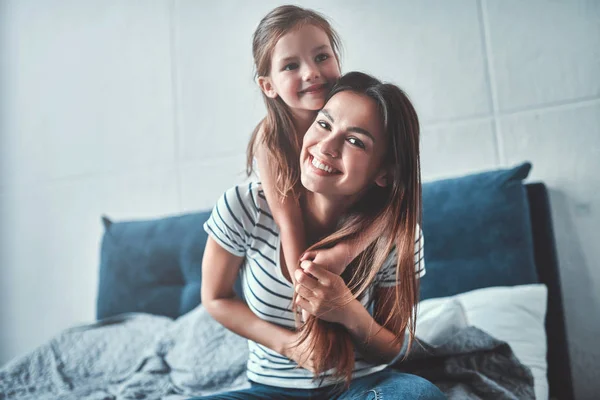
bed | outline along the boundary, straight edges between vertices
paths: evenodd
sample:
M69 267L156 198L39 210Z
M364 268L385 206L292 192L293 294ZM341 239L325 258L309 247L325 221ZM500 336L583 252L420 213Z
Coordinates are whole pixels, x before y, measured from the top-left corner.
M34 351L12 361L0 369L0 399L152 399L182 399L193 394L207 394L227 388L245 387L244 364L247 355L244 341L223 329L210 318L200 305L201 261L206 235L201 228L210 211L205 211L149 220L112 222L107 216L102 218L105 230L101 249L96 323L69 329ZM532 167L528 162L514 167L425 183L423 189L426 274L421 283L420 323L416 333L432 342L441 341L472 324L470 333L488 334L491 347L506 361L516 363L526 374L533 370L536 396L568 400L573 398L573 391L557 258L547 189L543 183L523 183ZM526 336L526 330L511 328L520 322L518 312L530 320L542 341ZM523 354L531 350L537 352L537 361L529 361ZM467 379L461 385L474 394ZM422 360L414 359L412 364L423 367ZM238 282L236 292L242 293ZM512 398L508 395L493 398Z

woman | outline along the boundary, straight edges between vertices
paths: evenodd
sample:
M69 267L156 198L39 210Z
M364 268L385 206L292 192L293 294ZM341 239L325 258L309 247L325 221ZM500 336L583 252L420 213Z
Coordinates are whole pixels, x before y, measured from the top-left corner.
M250 389L203 398L238 399L363 398L444 398L440 391L426 380L386 368L399 352L408 327L410 342L414 335L414 313L418 290L417 276L424 274L422 258L423 239L418 227L421 205L418 120L414 109L405 94L395 86L382 83L368 75L354 72L341 77L330 93L324 106L304 137L300 158L301 181L307 193L301 199L310 254L344 240L358 240L370 227L376 227L378 239L350 264L342 276L329 272L326 266L305 260L295 274L297 299L281 252L278 228L273 219L260 184L233 187L220 199L205 227L209 235L203 261L202 302L208 312L227 328L249 340L248 377L252 385ZM241 271L246 303L235 297L233 285ZM295 329L297 306L312 315L300 329Z

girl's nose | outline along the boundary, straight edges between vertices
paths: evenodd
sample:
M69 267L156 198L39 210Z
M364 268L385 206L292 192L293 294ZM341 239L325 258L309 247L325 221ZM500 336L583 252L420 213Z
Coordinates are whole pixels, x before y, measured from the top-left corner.
M303 80L306 81L310 81L318 79L320 75L318 69L315 64L309 63L307 65L306 63L303 73Z

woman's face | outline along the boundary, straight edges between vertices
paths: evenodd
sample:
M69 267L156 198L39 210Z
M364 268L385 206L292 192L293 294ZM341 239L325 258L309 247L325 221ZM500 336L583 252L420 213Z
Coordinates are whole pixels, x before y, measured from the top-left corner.
M304 136L300 159L302 184L309 191L335 197L342 197L350 199L359 195L374 183L385 187L384 171L382 167L386 146L386 140L376 104L370 97L349 91L344 91L334 95L324 106Z

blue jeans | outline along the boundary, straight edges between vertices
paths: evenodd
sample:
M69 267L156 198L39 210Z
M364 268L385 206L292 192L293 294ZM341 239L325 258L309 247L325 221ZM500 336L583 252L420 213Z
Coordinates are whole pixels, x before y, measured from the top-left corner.
M341 392L332 386L316 389L296 389L275 387L251 382L252 386L248 389L194 398L189 400L207 399L212 400L261 400L265 399L274 400L294 400L306 399L317 400L322 399L355 400L390 400L394 399L427 400L441 400L446 398L442 392L434 385L423 378L413 375L402 373L396 370L387 368L379 372L364 377L353 379L347 391Z

